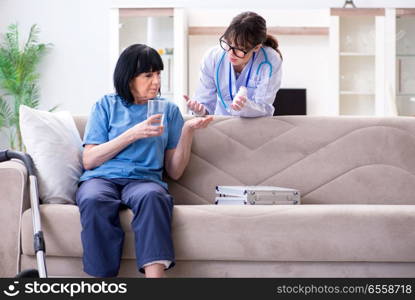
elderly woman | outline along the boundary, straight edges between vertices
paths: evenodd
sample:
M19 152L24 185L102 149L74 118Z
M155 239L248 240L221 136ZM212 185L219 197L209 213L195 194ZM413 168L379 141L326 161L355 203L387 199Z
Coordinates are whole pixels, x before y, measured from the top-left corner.
M119 209L124 206L129 207L133 212L132 229L134 233L137 264L139 271L145 273L146 277L163 277L165 270L174 266L174 253L171 232L171 223L173 204L173 198L169 195L166 184L162 179L164 169L171 178L178 179L182 174L189 160L191 145L194 131L207 126L213 118L195 118L184 122L178 107L172 103L166 102L164 121L161 125L160 114L147 118L147 101L156 97L160 90L160 71L164 69L161 58L155 50L145 45L135 44L124 50L118 60L114 74L115 94L106 95L94 105L86 127L84 138L83 164L86 170L81 177L76 199L81 214L84 271L92 276L101 277L115 277L118 273L123 245L124 233L120 226Z

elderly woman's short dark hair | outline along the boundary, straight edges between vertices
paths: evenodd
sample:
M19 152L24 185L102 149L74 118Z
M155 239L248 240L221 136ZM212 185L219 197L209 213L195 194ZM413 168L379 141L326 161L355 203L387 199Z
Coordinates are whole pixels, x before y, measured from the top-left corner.
M113 78L116 92L122 99L131 104L134 104L134 98L130 90L130 81L142 73L160 71L164 68L162 60L160 56L156 50L143 44L134 44L125 49L121 54L116 65Z

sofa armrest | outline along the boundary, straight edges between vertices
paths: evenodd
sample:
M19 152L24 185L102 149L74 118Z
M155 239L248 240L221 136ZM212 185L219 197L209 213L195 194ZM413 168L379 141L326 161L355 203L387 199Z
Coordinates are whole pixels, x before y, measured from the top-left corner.
M0 277L11 277L15 276L18 270L18 259L20 252L20 230L21 218L23 211L30 207L27 172L23 163L17 160L12 160L0 163L0 219L1 223L0 230L0 235L2 239L0 243Z

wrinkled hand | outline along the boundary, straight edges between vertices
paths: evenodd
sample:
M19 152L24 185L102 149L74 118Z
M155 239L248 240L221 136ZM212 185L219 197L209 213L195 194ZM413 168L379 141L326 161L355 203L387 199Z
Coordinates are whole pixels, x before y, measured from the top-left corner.
M197 117L189 120L185 122L185 126L189 128L194 130L197 129L206 128L213 119L213 116L208 116L206 117Z
M184 98L189 109L195 113L199 116L203 116L206 115L207 111L203 104L201 104L198 102L194 100L191 100L187 95L183 95Z
M160 125L162 116L161 114L157 114L151 116L147 119L140 123L139 123L130 129L134 135L135 139L146 138L151 137L158 136L162 135L164 130L164 126Z
M247 99L245 96L237 96L239 97L235 97L231 105L230 105L233 110L238 111L239 111L246 105Z

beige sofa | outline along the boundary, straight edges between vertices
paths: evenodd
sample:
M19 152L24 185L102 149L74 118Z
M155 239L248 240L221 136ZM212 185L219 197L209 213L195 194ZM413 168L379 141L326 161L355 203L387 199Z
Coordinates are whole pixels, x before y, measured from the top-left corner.
M169 181L170 191L175 199L173 234L177 265L166 274L173 277L415 277L415 118L319 117L288 116L284 117L249 119L218 117L208 129L198 131L194 139L191 159L183 177L177 182ZM0 204L1 235L0 254L1 276L14 276L18 270L35 266L32 237L32 223L29 206L26 171L17 160L0 164ZM47 252L47 265L50 276L88 276L82 270L80 233L81 229L78 208L72 205L41 204L41 212ZM220 185L271 185L298 188L302 195L302 204L297 206L214 206L214 187ZM122 225L126 233L124 252L119 276L142 276L136 271L133 238L129 225L132 215L129 210L120 211ZM75 117L78 128L83 135L86 117Z

